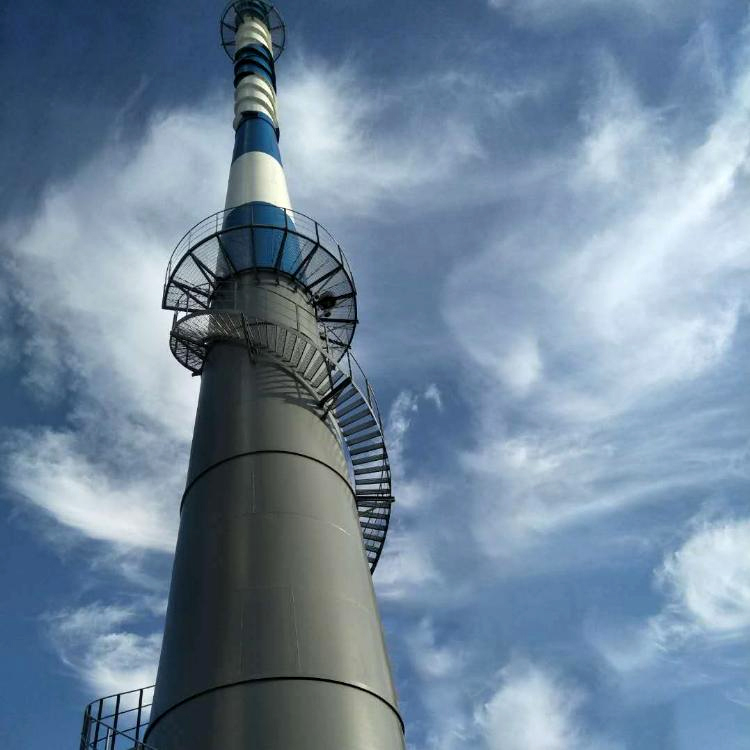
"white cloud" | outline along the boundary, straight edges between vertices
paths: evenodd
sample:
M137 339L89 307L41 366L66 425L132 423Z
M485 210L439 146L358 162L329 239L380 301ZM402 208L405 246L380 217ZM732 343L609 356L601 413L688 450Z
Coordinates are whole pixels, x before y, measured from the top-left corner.
M426 680L448 678L454 678L462 667L463 658L459 650L455 647L437 644L432 622L428 619L422 619L414 629L407 636L407 645L418 673Z
M580 18L593 13L628 21L644 19L661 23L671 18L680 17L689 11L678 0L663 0L659 2L651 0L569 0L488 0L489 6L500 11L509 12L519 24L546 27Z
M424 540L416 534L402 531L393 526L389 530L382 558L377 568L374 580L379 596L391 600L400 600L411 598L428 584L431 590L440 584L440 577L437 572L428 547Z
M134 147L113 142L69 180L48 189L35 215L6 224L13 274L26 344L24 366L29 387L57 406L68 406L68 424L54 429L31 429L6 443L6 481L16 495L49 513L56 521L91 538L167 551L173 548L180 491L192 428L197 384L172 358L168 348L169 314L160 311L161 287L167 258L181 231L217 204L224 189L231 138L213 111L179 112L154 120L143 142Z
M415 100L429 101L434 94L435 79L421 84L420 91L399 92L390 87L388 94L369 88L365 92L350 65L333 68L318 62L298 60L280 91L280 117L286 134L282 140L282 148L294 199L304 213L319 209L325 212L333 204L341 214L370 214L383 202L400 201L421 202L428 185L438 187L465 164L474 161L481 153L472 123L467 120L461 107L441 111L441 119L403 111L403 97L408 95ZM378 125L388 113L394 114L389 127L383 128Z
M491 698L477 710L475 719L482 732L485 746L491 750L602 750L617 746L585 727L582 715L585 704L585 695L579 687L530 662L515 658L500 672L500 686Z
M16 443L7 461L6 482L15 494L50 514L56 521L86 537L100 541L113 542L124 547L143 548L172 553L176 537L177 511L180 483L184 481L184 461L177 461L177 472L171 456L156 460L141 455L142 462L134 476L123 476L121 469L95 462L90 455L90 448L73 433L47 430L26 436Z
M605 77L605 85L588 117L581 148L585 158L572 157L559 182L569 205L548 233L549 220L516 225L511 235L457 269L445 297L452 301L443 314L473 360L491 372L516 395L539 398L561 416L594 419L629 408L635 401L659 388L699 376L722 360L731 344L747 293L745 272L749 264L743 239L750 227L744 208L750 189L746 169L750 144L745 123L750 113L750 69L743 70L700 144L683 150L669 143L660 120L633 99L633 92L615 75ZM487 318L505 321L501 328L485 325ZM511 293L497 296L496 289L513 285ZM602 180L611 188L602 192Z
M694 684L717 683L728 679L736 669L732 657L733 649L739 646L744 654L750 627L750 562L747 551L750 547L750 519L738 520L722 520L699 524L677 550L668 553L654 575L657 588L666 597L661 610L648 618L628 622L597 623L589 628L589 638L608 664L637 698L655 690L666 690L672 682L674 690L683 690Z
M700 398L688 414L668 405L670 397L720 373L734 349L750 293L750 258L747 254L750 146L750 62L744 57L722 95L715 94L703 129L688 139L679 136L675 103L646 106L613 61L598 55L601 64L596 90L582 108L579 137L565 155L551 154L559 173L518 188L535 210L508 220L482 250L453 269L442 296L444 319L469 361L461 376L462 390L476 420L475 444L461 459L468 481L473 533L485 553L502 559L504 572L525 547L533 564L544 558L538 545L558 535L654 501L668 502L727 477L728 463L704 436L721 443L724 428L716 406ZM559 535L553 549L558 564L564 547ZM735 439L748 439L742 430Z
M736 521L724 521L707 524L696 530L678 550L668 555L658 573L658 582L670 597L669 619L679 618L701 633L718 637L737 635L750 630L750 519Z
M135 605L93 604L76 609L64 610L47 616L46 620L52 642L62 660L92 692L96 698L152 685L155 680L161 643L161 632L140 634L127 629L143 617L143 611L155 608L155 603L144 600Z
M426 400L432 402L438 411L442 411L444 406L441 392L436 383L430 383L424 391L423 396Z
M399 475L403 474L403 463L406 437L411 428L414 417L418 410L418 397L410 391L402 391L397 396L390 408L386 425L387 439L390 460L395 474Z

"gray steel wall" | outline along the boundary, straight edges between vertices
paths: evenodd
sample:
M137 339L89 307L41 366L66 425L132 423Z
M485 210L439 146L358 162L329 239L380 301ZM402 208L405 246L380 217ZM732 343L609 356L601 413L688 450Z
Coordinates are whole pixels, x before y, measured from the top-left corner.
M165 631L150 728L146 741L160 750L237 750L254 747L267 750L398 750L404 747L402 728L351 487L348 482L346 462L334 430L319 417L313 396L292 375L265 359L252 362L245 348L219 343L212 348L203 373L186 492L183 505ZM258 299L280 289L263 289L264 280L253 291L248 286L247 307L258 309ZM302 295L286 289L281 296L311 310Z

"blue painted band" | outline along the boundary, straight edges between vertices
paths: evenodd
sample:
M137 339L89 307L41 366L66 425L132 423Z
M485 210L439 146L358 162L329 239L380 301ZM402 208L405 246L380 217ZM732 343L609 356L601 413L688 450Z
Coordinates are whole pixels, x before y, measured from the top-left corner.
M270 203L252 202L234 208L226 214L223 227L225 231L221 234L221 246L236 271L240 272L254 268L274 269L291 274L299 265L302 255L302 250L299 237L295 233L295 226L291 217L285 210Z
M236 60L252 54L256 55L266 60L272 66L274 65L273 56L270 50L263 44L255 42L249 42L249 43L235 51L234 59Z
M234 64L235 76L234 83L235 87L244 76L250 73L255 73L264 77L272 85L275 91L276 85L276 80L274 64L271 56L267 49L261 45L253 44L244 47L236 53Z
M233 58L235 63L251 57L261 60L270 71L274 71L274 62L272 54L265 45L254 42L251 42L236 50Z
M241 80L251 75L256 75L264 79L275 91L276 87L274 82L270 75L266 71L252 63L244 63L235 66L234 86L237 87Z
M263 152L271 156L281 164L281 156L278 141L277 131L269 118L260 113L248 113L239 124L235 136L235 144L232 162L244 154L255 151Z

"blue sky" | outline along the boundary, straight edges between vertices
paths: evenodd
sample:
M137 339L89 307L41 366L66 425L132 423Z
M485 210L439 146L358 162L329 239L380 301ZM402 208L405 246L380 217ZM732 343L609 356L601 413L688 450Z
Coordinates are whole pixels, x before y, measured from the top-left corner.
M375 577L410 747L416 750L737 750L750 748L748 637L750 633L750 412L746 378L750 363L750 16L738 0L466 0L446 3L288 0L281 8L289 29L289 46L278 66L282 148L294 206L325 224L347 251L357 281L361 323L354 343L387 417L395 473L394 523ZM218 4L42 2L29 9L17 4L2 10L3 67L0 306L1 462L1 738L5 746L34 750L76 742L82 707L96 696L149 684L153 676L198 387L167 349L170 315L159 309L164 269L172 248L187 227L222 207L232 148L231 68L217 42Z

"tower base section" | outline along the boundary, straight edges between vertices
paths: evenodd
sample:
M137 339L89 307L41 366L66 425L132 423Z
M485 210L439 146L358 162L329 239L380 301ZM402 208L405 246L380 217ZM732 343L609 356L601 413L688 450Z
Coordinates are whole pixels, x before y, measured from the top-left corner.
M175 707L161 718L149 734L148 743L159 750L223 750L227 748L306 750L391 750L403 747L403 732L399 718L391 706L374 695L356 687L326 681L290 679L257 681L230 686L203 694Z

